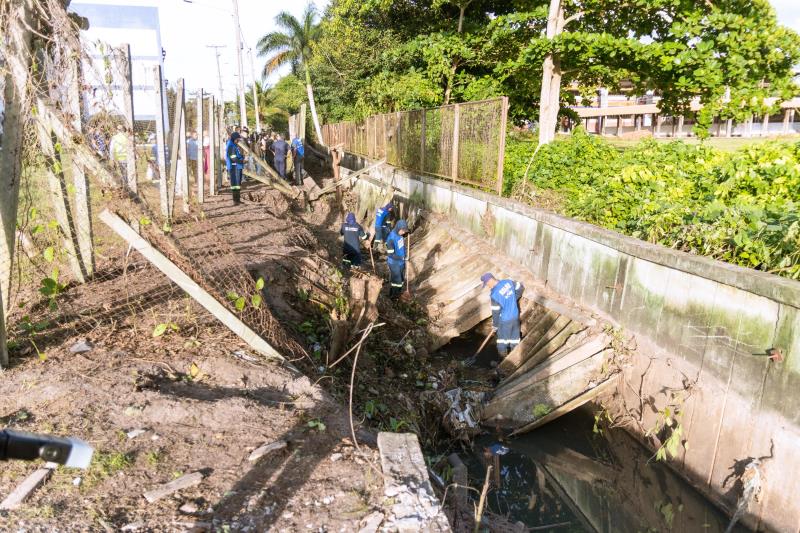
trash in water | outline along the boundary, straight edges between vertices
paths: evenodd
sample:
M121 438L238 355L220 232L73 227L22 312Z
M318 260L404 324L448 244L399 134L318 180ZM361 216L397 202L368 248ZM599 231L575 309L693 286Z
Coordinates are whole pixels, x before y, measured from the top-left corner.
M488 447L487 450L493 455L498 455L500 456L505 455L510 452L510 449L500 443L496 443Z
M450 404L445 415L450 422L454 430L472 429L478 427L478 420L477 411L479 410L485 395L485 392L466 391L459 387L445 392L444 394Z

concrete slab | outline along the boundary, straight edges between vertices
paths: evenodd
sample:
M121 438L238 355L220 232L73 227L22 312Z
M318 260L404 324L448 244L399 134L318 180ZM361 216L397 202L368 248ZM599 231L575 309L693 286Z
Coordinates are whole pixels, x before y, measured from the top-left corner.
M401 433L379 432L378 437L378 445L384 477L386 502L390 512L383 526L389 531L410 532L424 531L437 532L450 532L451 528L439 502L433 491L428 475L426 464L416 435L411 433Z

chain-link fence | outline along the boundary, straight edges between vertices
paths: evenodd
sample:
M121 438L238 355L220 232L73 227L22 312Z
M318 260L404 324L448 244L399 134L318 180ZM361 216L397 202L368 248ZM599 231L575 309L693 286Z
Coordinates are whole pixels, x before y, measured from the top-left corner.
M5 150L11 137L1 137L2 157L15 157L21 164L18 179L9 178L1 183L17 201L2 212L15 219L2 225L8 245L0 255L3 317L11 357L47 356L47 350L65 339L89 335L100 325L109 326L134 346L143 339L161 336L180 329L182 334L199 336L204 323L215 320L195 299L188 297L162 269L132 250L132 243L108 225L108 212L118 215L151 247L165 256L231 316L287 357L305 357L304 349L286 334L263 301L264 281L257 280L203 212L201 186L207 199L214 191L207 171L202 180L196 180L197 163L187 160L189 179L181 182L179 169L166 169L170 179L160 173L152 145L157 143L157 118L132 121L133 111L124 100L130 96L131 74L125 75L128 52L97 43L79 42L77 29L59 0L42 0L42 9L33 13L38 22L53 29L45 44L47 62L41 72L31 68L26 79L14 78L14 90L23 95L14 124L3 118L3 125L21 131L20 150L12 154ZM182 105L182 91L168 90L160 100L155 83L147 93L164 119L164 144L187 159L186 134L200 128L196 95L187 95ZM9 81L8 72L33 60L27 49L5 46L1 47L0 78ZM221 127L209 127L210 118L222 115L208 97L202 101L203 126L214 145L221 146ZM165 214L163 199L165 190L171 190L179 201ZM8 20L23 38L32 39L17 18ZM174 119L184 107L183 126ZM130 158L130 148L136 149L135 166ZM177 126L182 130L177 138L172 135ZM203 145L202 133L197 140L200 151ZM132 182L127 169L135 169ZM218 185L220 172L213 173Z
M375 159L386 159L389 164L412 171L447 179L484 189L502 191L502 183L508 104L507 97L455 104L436 108L416 110L370 116L361 123L347 122L323 125L323 137L329 146L343 145L345 151Z

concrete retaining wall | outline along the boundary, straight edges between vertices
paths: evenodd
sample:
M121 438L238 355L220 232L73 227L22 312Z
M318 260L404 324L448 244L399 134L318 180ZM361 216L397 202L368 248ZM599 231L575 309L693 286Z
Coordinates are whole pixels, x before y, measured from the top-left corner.
M746 521L751 527L796 532L800 527L800 428L800 283L654 245L489 194L384 166L356 185L363 198L375 198L377 187L393 180L399 196L423 204L427 209L445 214L462 227L493 242L499 252L521 264L556 291L636 336L639 348L619 393L624 401L623 410L640 437L657 423L666 405L679 412L684 445L672 464L703 492L729 510L735 509L742 485L738 478L748 463L757 458L764 485L758 500L751 503ZM350 154L343 160L343 167L357 171L371 162ZM785 361L773 362L766 355L770 348L780 348Z

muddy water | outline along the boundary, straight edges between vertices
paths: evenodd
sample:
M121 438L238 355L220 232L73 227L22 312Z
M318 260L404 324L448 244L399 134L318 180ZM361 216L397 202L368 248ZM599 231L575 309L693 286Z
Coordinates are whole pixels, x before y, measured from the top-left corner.
M469 467L471 486L482 487L487 465L493 464L497 472L488 495L488 510L538 531L603 532L724 532L729 519L698 492L665 465L654 460L652 454L622 429L594 430L597 407L585 406L535 431L511 440L502 440L490 435L478 436L473 443L473 455L463 458ZM483 337L473 333L452 342L442 350L442 357L465 358L473 354ZM477 372L489 373L489 363L496 355L491 341L479 356ZM733 531L749 531L737 526Z

